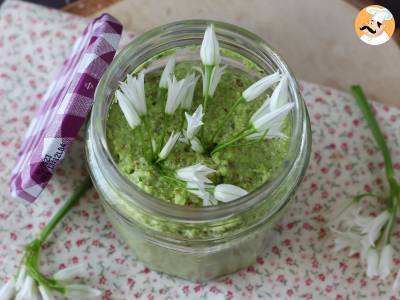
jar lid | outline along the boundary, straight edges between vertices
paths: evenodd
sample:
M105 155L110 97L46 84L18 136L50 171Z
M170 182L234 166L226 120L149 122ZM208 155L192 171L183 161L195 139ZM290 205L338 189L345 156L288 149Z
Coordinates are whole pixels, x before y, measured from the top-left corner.
M12 173L10 184L12 196L32 202L38 197L50 180L56 167L63 159L67 150L76 137L79 131L91 109L93 103L95 90L102 75L113 59L121 36L122 26L115 18L107 14L104 14L94 20L86 27L81 36L77 39L70 55L64 62L51 82L43 98L42 103L28 129L23 142L18 152L18 158Z

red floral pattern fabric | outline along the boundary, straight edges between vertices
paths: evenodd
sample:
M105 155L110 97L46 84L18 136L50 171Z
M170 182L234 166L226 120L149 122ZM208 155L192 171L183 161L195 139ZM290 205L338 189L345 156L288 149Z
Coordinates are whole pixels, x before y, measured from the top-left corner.
M346 93L304 82L302 86L302 93L307 103L311 119L313 136L312 158L305 178L287 215L276 229L277 233L270 246L254 265L237 273L203 284L192 283L150 270L137 260L125 243L116 234L106 218L95 191L90 191L68 215L43 248L43 254L40 261L43 272L50 274L69 265L88 262L90 267L84 277L86 283L102 290L104 299L357 299L396 299L391 293L391 283L394 278L394 272L385 282L367 279L358 257L348 257L346 252L332 253L332 246L334 237L327 229L327 219L334 208L355 194L366 191L382 193L388 190L385 181L383 159L360 112L352 98ZM46 223L86 174L82 137L73 144L66 158L39 199L32 205L11 198L8 184L11 170L16 158L16 153L29 123L52 77L87 21L74 16L27 3L15 1L5 1L0 12L0 49L0 282L7 280L15 273L21 256L21 247L32 239ZM393 154L396 171L400 172L400 109L373 103L376 112ZM396 228L393 241L397 254L399 250L400 231ZM395 255L394 263L396 270L400 268L400 255Z

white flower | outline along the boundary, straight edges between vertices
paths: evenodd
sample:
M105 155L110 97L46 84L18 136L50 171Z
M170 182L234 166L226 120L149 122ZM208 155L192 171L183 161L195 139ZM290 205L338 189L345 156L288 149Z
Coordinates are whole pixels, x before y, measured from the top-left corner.
M399 288L400 282L400 271L398 271L398 272L392 286L392 292L397 294Z
M21 289L25 281L27 272L26 269L25 265L22 265L18 274L18 275L15 286L16 286L16 289L19 290Z
M338 252L345 249L349 249L349 256L351 256L358 252L359 252L361 240L362 238L361 236L355 233L351 232L343 232L335 230L332 226L331 230L336 233L335 244L333 251Z
M189 115L189 114L185 112L185 116L187 121L187 124L186 137L190 140L197 134L203 124L202 119L204 114L203 113L203 106L200 104L199 106L193 114L194 115Z
M141 123L141 120L133 105L121 91L117 90L115 94L116 97L118 101L118 103L130 127L133 128L137 126Z
M381 231L383 227L389 220L391 216L391 214L386 210L385 210L371 221L363 230L362 233L368 235L369 242L371 246L375 246L375 241L379 238L380 234Z
M71 285L66 286L66 295L68 299L77 299L75 300L88 299L95 298L101 296L102 292L96 289L89 287L85 285L75 284Z
M178 140L180 136L180 132L178 132L176 133L172 132L167 142L162 149L159 154L159 160L164 160L169 154L175 145Z
M287 137L282 131L281 129L284 123L284 118L280 118L272 123L266 134L262 131L257 132L250 135L246 137L246 139L253 140L259 139L264 137L264 139L281 138L286 139ZM275 110L283 106L276 107L272 109L272 103L271 98L267 97L263 104L252 116L250 122L253 122L257 120Z
M374 217L364 216L360 214L361 207L359 207L358 210L354 210L351 212L351 216L349 216L348 224L351 226L353 226L357 231L365 233L368 232L368 228L369 224L373 221Z
M279 72L276 72L276 73L269 75L266 76L254 83L249 87L242 93L242 97L246 100L245 101L249 102L255 99L259 96L275 83L278 82L281 76L280 76Z
M216 37L214 25L212 24L207 27L207 28L205 32L200 51L200 55L203 65L207 66L211 66L218 65L220 61L219 45L218 41Z
M127 76L127 82L121 82L120 87L122 91L127 98L131 103L140 116L146 115L147 111L144 88L144 73L140 72L137 77L134 77L129 74Z
M10 300L14 299L15 294L16 290L15 285L15 281L14 279L10 279L0 290L0 299L5 300Z
M216 199L222 202L229 202L241 197L242 197L248 194L249 193L245 190L237 186L229 184L220 184L215 187L214 194L215 199Z
M289 96L288 83L288 76L284 75L277 86L276 87L273 92L270 99L270 108L272 111L288 103Z
M194 69L200 73L202 77L203 87L203 96L208 95L212 97L213 97L214 94L220 80L227 66L225 65L221 67L217 65L213 67L211 74L208 74L208 72L204 72L201 68L196 67L192 68ZM207 77L210 76L210 78Z
M204 150L200 141L197 137L193 137L190 141L191 147L192 150L198 153L203 153Z
M194 75L195 74L190 74L190 75L186 77L186 82L185 93L182 100L181 105L182 108L187 110L191 109L192 106L194 93L196 85L197 82L199 77Z
M369 248L367 254L367 276L370 278L372 278L378 275L378 271L379 257L377 250L373 248Z
M38 288L40 293L40 294L42 298L42 300L53 300L53 297L51 293L48 289L41 285L40 284Z
M182 180L189 182L203 183L212 183L212 181L206 177L212 173L216 172L215 170L207 167L207 166L200 164L196 164L191 166L190 166L179 169L176 172L177 177Z
M167 100L166 104L165 111L168 114L173 114L179 106L183 100L186 94L187 88L187 78L178 81L174 75L171 81L170 77L167 79L168 83L168 91Z
M355 203L351 201L341 201L333 210L333 212L329 215L327 224L330 229L335 232L336 232L335 228L339 227L342 223L347 221L349 216L350 215L352 210L355 206Z
M68 281L72 280L76 277L79 276L87 270L87 265L85 264L80 264L60 270L56 272L53 276L53 277L55 280L64 281Z
M23 299L36 300L40 300L37 289L37 286L33 278L28 275L25 280L20 291L18 291L17 295L17 299Z
M281 122L286 116L294 106L294 103L288 103L275 110L268 112L266 110L264 114L259 114L255 117L254 118L252 117L250 122L251 122L253 126L257 131L257 132L265 134L264 133L268 130L269 130Z
M189 192L197 196L203 200L203 206L209 206L211 205L212 195L205 189L208 188L213 188L213 186L211 185L201 183L197 182L187 182L186 187L187 187Z
M175 57L173 56L171 56L168 61L165 67L161 76L159 84L159 88L162 88L167 89L168 87L168 77L169 79L172 75L174 70L175 62L176 64Z
M208 87L208 95L212 97L214 94L220 80L224 72L227 67L226 65L222 67L221 67L218 65L216 65L213 69L213 70L210 77L210 83Z
M383 247L380 257L379 264L379 275L381 279L384 279L390 274L392 265L393 253L393 247L389 244L388 244Z

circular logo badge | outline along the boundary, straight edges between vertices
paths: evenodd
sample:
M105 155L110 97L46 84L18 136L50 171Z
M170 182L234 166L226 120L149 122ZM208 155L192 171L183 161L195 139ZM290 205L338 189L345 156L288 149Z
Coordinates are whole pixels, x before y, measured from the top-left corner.
M394 32L395 28L395 22L394 18L392 14L389 10L382 6L376 5L372 5L366 7L359 12L355 20L355 31L360 40L367 44L372 45L378 45L382 44L386 42L390 39Z

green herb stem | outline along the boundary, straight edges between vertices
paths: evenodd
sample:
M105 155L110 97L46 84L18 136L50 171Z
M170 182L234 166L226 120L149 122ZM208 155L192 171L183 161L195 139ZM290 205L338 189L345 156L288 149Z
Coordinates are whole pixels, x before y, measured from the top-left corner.
M234 143L248 136L256 131L254 128L250 127L243 130L237 134L233 137L228 140L217 145L216 146L211 152L211 156L212 155L225 148L232 145Z
M210 140L212 142L216 138L218 134L232 115L237 107L244 101L244 99L241 95L235 102L230 110L224 117L218 126L216 130L212 136Z
M84 193L92 187L92 183L89 176L82 183L75 191L69 199L63 205L51 219L49 223L45 227L38 236L38 237L26 246L25 253L23 260L27 269L27 271L32 278L41 285L46 287L57 291L61 293L65 293L65 288L63 284L51 278L44 276L39 270L38 264L41 247L44 242L58 224L78 201L82 197Z
M371 108L361 87L357 85L352 85L351 90L352 94L361 110L378 146L382 152L384 160L387 179L389 183L390 191L390 195L388 200L390 201L390 209L396 213L400 200L400 187L397 181L396 181L394 169L389 149L387 145L383 134L377 121Z

